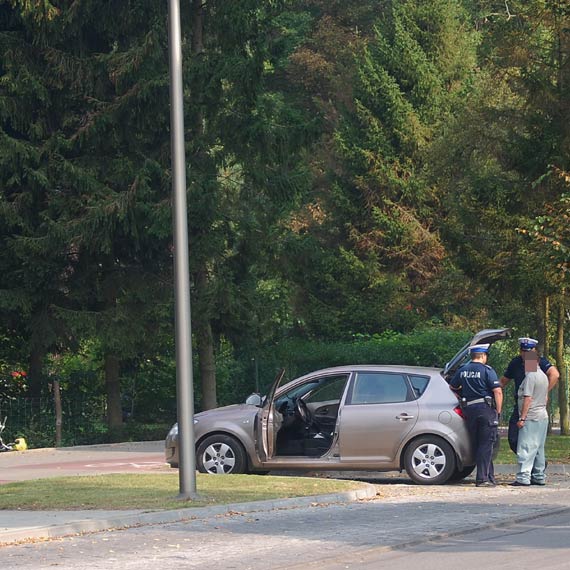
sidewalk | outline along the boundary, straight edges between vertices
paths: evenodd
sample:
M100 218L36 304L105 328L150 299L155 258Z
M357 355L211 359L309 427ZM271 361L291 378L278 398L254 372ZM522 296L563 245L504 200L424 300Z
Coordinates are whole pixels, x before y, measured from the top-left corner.
M481 508L475 511L479 522L470 528L484 528L489 525L505 524L570 509L570 465L551 465L547 468L551 482L546 488L534 487L529 490L509 487L508 483L516 471L516 465L496 465L496 473L503 483L495 489L475 489L472 478L459 485L431 486L421 486L410 484L398 473L367 473L359 472L331 473L327 475L339 478L352 478L371 482L362 490L331 495L253 502L201 508L186 508L164 511L146 511L142 510L120 511L0 511L0 545L11 543L46 539L114 529L206 519L223 515L241 515L245 513L278 511L345 504L362 500L377 502L385 505L438 502L448 506L449 511L458 510L455 506L468 500ZM462 533L468 529L460 527ZM494 506L490 510L489 501Z
M376 486L366 483L362 489L335 494L229 504L209 507L189 508L162 511L126 510L117 511L107 510L59 511L28 511L0 510L0 546L11 543L54 538L84 533L138 526L169 523L207 518L235 513L265 512L280 509L288 509L342 503L374 498L377 493Z

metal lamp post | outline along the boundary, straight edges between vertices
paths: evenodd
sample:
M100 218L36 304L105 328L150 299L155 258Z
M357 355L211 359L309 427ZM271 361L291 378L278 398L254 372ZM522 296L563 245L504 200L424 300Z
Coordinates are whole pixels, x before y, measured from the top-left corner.
M170 83L170 112L171 134L174 252L175 321L176 369L178 428L179 456L179 499L191 499L196 497L196 474L193 411L193 380L189 273L188 254L188 239L184 131L182 69L180 6L179 0L168 0L169 10L168 33L169 37Z

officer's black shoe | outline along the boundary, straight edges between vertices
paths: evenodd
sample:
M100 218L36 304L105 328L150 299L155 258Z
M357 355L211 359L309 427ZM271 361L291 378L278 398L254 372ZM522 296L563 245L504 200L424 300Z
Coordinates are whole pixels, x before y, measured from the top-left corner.
M510 486L517 487L526 487L530 486L530 484L526 484L515 480L514 482L510 483Z
M481 482L476 482L476 487L494 487L497 485L493 482L489 481L483 481Z
M539 481L531 480L531 485L544 486L545 486L546 483L543 481Z

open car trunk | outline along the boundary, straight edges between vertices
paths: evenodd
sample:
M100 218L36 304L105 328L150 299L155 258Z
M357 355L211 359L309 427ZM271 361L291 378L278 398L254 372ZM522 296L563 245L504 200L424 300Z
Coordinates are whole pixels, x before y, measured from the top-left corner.
M469 342L459 350L453 358L446 364L442 373L445 379L449 382L459 367L465 363L469 358L469 351L470 347L479 344L492 344L499 340L503 340L511 336L511 329L485 329L475 334Z

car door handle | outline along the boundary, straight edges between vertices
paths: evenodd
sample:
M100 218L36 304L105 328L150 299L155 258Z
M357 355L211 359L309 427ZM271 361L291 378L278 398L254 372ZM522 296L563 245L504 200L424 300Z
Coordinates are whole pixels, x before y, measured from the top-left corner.
M395 417L399 420L401 421L405 420L414 419L415 417L415 416L407 414L408 413L403 413Z

